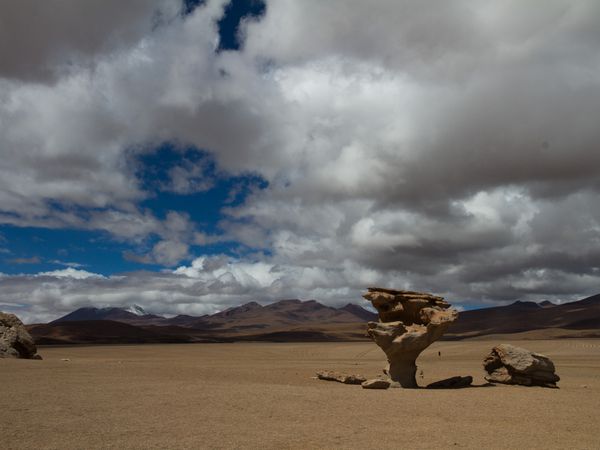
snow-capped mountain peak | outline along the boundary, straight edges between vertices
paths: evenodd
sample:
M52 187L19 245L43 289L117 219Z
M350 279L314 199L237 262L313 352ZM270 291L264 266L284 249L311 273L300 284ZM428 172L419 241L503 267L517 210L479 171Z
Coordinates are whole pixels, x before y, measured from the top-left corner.
M138 316L143 316L149 314L140 306L135 304L123 309L128 312L129 312Z

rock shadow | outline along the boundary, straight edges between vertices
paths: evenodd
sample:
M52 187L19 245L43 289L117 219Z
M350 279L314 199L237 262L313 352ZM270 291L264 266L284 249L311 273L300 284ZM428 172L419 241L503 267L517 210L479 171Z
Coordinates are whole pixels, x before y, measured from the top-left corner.
M445 379L431 383L426 386L419 388L424 389L462 389L469 388L490 387L495 386L491 383L487 382L483 384L475 385L472 384L473 380L473 376L456 376L449 378Z

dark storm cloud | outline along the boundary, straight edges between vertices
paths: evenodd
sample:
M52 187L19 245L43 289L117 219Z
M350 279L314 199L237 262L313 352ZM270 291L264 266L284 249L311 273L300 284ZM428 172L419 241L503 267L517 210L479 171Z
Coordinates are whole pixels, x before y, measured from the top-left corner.
M73 66L90 64L97 56L119 50L140 40L162 23L172 20L181 8L179 0L130 0L126 1L104 0L49 0L40 2L35 0L20 0L16 2L4 2L0 16L0 77L4 77L32 81L56 81L61 74L74 70Z

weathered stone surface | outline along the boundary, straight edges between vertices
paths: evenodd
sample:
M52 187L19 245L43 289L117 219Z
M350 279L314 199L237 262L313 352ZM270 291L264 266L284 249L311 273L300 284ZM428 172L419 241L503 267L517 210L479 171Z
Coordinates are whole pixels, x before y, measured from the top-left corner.
M532 352L526 349L507 344L502 344L493 348L491 352L484 360L483 365L488 374L485 378L489 381L494 383L515 384L530 386L537 386L556 387L556 383L560 380L559 376L555 374L555 367L552 361L546 356Z
M335 381L346 384L352 384L356 385L361 384L366 381L366 377L360 375L354 374L345 374L337 372L331 371L321 371L316 374L318 379L329 381Z
M455 389L462 388L470 386L473 380L472 376L457 376L438 381L425 386L429 389Z
M362 387L366 389L388 389L390 386L390 381L385 379L377 378L365 381L361 384Z
M392 381L397 383L406 388L414 388L418 387L416 380L416 360L420 353L432 343L441 337L448 327L458 317L458 311L450 309L450 305L441 297L426 293L379 288L368 288L368 293L362 296L371 302L378 312L380 322L368 322L368 333L386 354L389 363L386 373Z
M9 358L42 359L37 353L37 349L33 339L16 315L0 312L0 358Z

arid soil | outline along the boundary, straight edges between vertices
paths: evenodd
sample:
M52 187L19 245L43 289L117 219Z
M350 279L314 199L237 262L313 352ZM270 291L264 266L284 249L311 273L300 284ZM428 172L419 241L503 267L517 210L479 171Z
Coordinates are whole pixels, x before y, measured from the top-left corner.
M378 375L385 363L383 352L372 342L287 344L275 343L193 344L41 348L42 361L0 360L1 407L0 414L2 449L253 448L515 448L600 448L600 340L567 339L540 341L503 340L550 356L556 364L560 389L534 388L515 386L485 386L481 361L495 343L484 341L436 342L418 358L420 386L454 375L473 375L476 386L459 390L395 389L376 391L311 378L317 370L326 369L359 373L370 377Z

